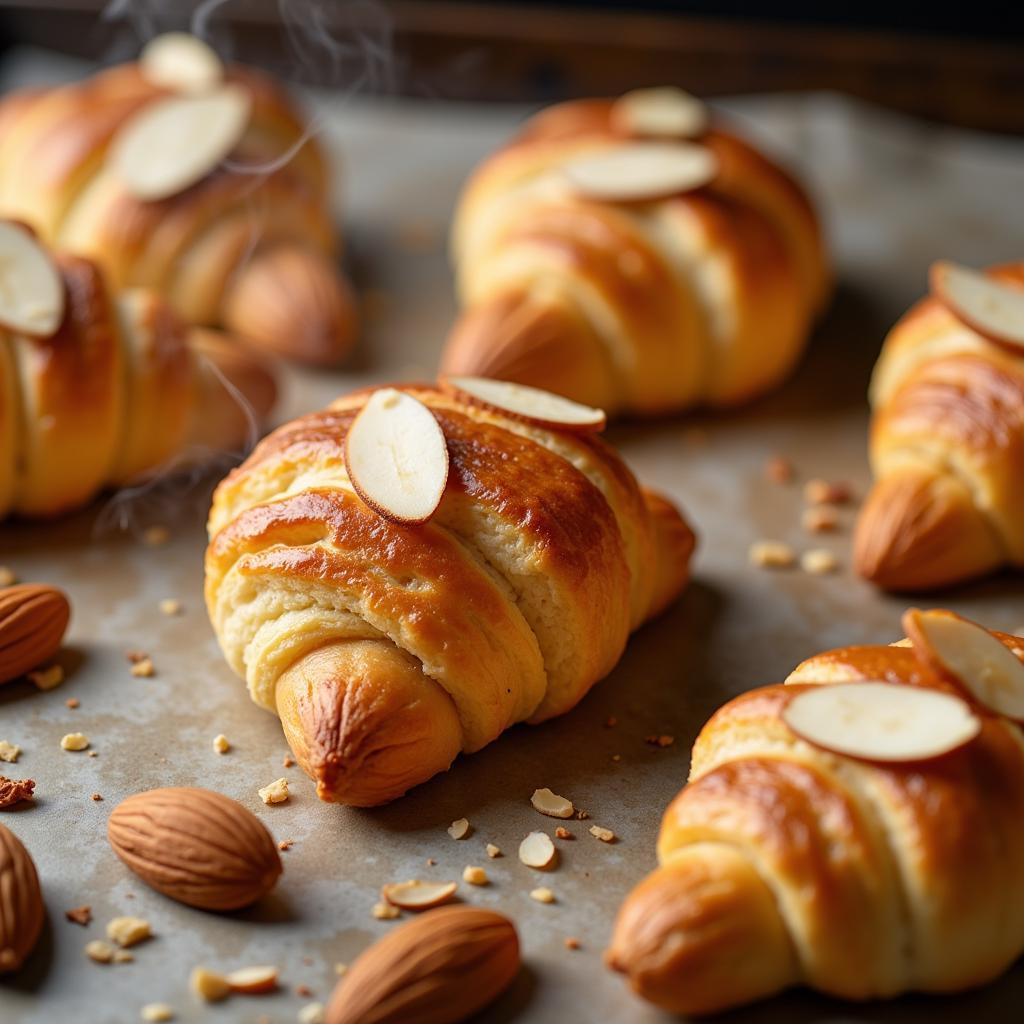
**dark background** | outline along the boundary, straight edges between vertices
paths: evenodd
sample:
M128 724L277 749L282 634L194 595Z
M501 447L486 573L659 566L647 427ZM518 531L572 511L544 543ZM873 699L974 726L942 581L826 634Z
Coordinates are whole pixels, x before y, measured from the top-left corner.
M642 85L677 84L703 96L748 92L837 90L928 119L1008 133L1024 133L1024 15L1019 4L902 4L770 3L579 0L496 2L461 0L231 0L201 4L187 0L0 0L0 48L26 42L100 60L132 57L142 39L169 27L187 27L194 11L206 12L206 30L219 48L298 80L344 89L456 99L546 102L576 96L612 94Z

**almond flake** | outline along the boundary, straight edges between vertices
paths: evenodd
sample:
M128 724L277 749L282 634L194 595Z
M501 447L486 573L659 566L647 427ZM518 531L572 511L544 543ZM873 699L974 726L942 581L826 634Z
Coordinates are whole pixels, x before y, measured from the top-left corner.
M230 994L231 989L226 978L221 974L210 970L202 966L197 966L191 971L189 985L192 991L207 1002L216 1002L224 999Z
M545 815L563 819L573 817L574 809L572 802L565 798L555 794L548 788L536 789L531 798L531 803L536 810Z
M557 856L557 852L550 837L544 832L535 831L530 833L521 843L519 847L519 860L527 866L536 869L545 869L553 865Z
M225 979L232 992L246 994L262 994L274 991L278 984L278 970L275 966L262 965L242 968L228 973Z
M385 885L381 891L382 898L389 904L404 909L418 911L432 908L449 901L456 891L458 885L454 882L424 882L417 879L404 882Z
M466 838L471 833L470 824L466 818L461 818L452 822L447 831L451 838L455 840L461 840Z
M541 887L532 890L529 894L530 898L540 903L551 904L557 901L554 894L549 888Z

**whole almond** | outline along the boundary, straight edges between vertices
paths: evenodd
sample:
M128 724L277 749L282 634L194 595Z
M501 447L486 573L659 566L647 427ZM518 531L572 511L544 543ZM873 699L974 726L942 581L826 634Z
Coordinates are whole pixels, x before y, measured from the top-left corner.
M39 936L45 917L45 911L35 866L26 848L9 829L0 824L0 975L18 969L30 954Z
M334 991L326 1011L325 1024L454 1024L475 1014L491 1002L513 981L520 968L519 942L513 922L498 913L464 905L454 905L430 911L393 930L367 950L352 964Z
M64 592L50 586L35 584L22 584L0 589L0 684L19 677L53 657L59 648L70 617L70 605Z
M207 910L233 910L249 905L268 893L283 870L280 857L270 832L249 810L226 796L205 789L184 787L155 789L130 796L114 809L108 823L108 839L120 859L152 888L177 901Z

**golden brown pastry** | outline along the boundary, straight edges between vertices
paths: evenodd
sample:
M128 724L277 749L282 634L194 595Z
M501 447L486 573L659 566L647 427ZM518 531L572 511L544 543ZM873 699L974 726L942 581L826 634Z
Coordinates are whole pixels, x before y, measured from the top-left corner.
M827 258L814 210L800 185L769 158L707 114L696 100L674 90L646 90L620 99L564 102L533 117L519 135L476 170L465 189L454 222L452 248L464 314L450 335L441 365L444 372L495 377L542 387L617 414L654 415L697 405L730 406L749 400L780 383L794 366L831 288ZM647 123L651 109L671 111L675 103L692 114L686 124ZM688 191L684 182L687 162L699 169ZM623 110L649 111L632 120Z
M211 452L230 452L244 445L258 420L268 413L277 394L273 377L260 360L218 332L196 329L190 333L157 293L142 288L112 293L98 267L87 259L60 253L52 257L30 241L50 267L63 308L55 330L48 337L34 337L4 325L3 312L9 289L28 287L20 280L10 280L4 258L11 233L28 235L23 228L0 221L0 516L49 517L83 506L102 489L133 483L180 460L198 461Z
M666 810L658 845L659 867L633 890L620 911L607 960L641 996L670 1011L691 1014L716 1013L802 984L847 999L872 999L910 991L953 992L990 982L1024 952L1024 744L1019 726L979 705L960 700L975 723L967 738L943 754L913 763L881 762L832 752L801 737L786 723L796 701L832 688L817 685L881 681L888 694L923 688L931 695L971 695L933 667L921 646L845 647L813 657L795 669L785 685L752 690L725 705L708 722L695 743L689 783ZM1024 660L1024 640L956 621L1005 653L996 640ZM874 739L883 744L893 723L880 714ZM825 727L855 732L848 717ZM927 613L944 625L951 613ZM1018 677L1022 666L1009 657Z
M355 393L275 431L217 488L210 516L206 585L208 610L222 649L257 704L280 715L288 742L323 799L361 806L385 803L448 767L460 752L475 752L518 721L538 722L570 710L618 661L631 630L666 606L685 585L694 535L668 501L640 488L619 457L595 435L547 428L427 384ZM345 464L356 415L386 394L385 404L410 395L428 408L427 419L440 426L449 464L438 507L424 523L400 523L375 512L357 495ZM401 461L391 450L380 459Z
M116 288L141 286L159 289L188 323L226 327L262 347L310 363L334 363L348 351L354 335L355 317L350 288L335 266L338 243L332 221L325 161L304 119L275 80L247 67L220 68L212 51L213 71L197 88L188 76L190 45L180 57L181 37L173 36L170 63L184 68L180 83L167 70L166 45L137 62L116 66L75 84L11 94L0 103L0 214L28 222L48 244L99 261ZM153 198L125 173L118 152L131 126L168 104L194 104L169 110L166 132L157 126L135 146L134 164L141 147L150 172L164 174L180 166L183 176ZM193 182L183 172L205 153L208 164ZM211 95L228 103L208 109ZM216 151L223 139L227 152Z
M941 587L984 574L1002 566L1024 566L1024 347L1000 344L968 325L933 288L933 294L916 304L890 331L872 379L871 460L876 482L861 513L855 541L855 564L861 575L887 589L905 590ZM989 268L987 275L1017 290L1024 289L1024 262Z

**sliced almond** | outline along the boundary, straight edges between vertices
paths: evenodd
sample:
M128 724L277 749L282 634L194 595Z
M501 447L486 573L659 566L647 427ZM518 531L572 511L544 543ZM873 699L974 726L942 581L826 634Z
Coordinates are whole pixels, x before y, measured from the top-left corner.
M64 318L65 304L65 289L62 277L49 254L25 227L11 221L0 221L0 327L28 336L43 338L53 336Z
M392 884L384 886L381 891L382 896L389 904L404 909L416 911L431 909L449 901L456 891L458 885L454 882L438 883L411 880L406 882Z
M178 194L207 176L233 151L245 133L250 119L251 100L245 89L228 83L204 95L169 97L146 106L121 129L112 147L110 157L115 175L130 193L143 201L155 201Z
M1024 348L1024 289L1008 285L982 272L948 261L938 261L932 265L929 276L931 291L951 312L969 328L996 344L1009 347L1018 352Z
M793 732L807 741L826 750L864 760L879 762L919 762L939 757L966 745L978 735L981 724L966 702L955 696L930 689L873 681L816 686L795 696L782 712L782 718Z
M537 811L548 816L565 819L574 816L574 807L571 801L566 798L555 794L548 788L536 789L531 797L531 804Z
M226 978L222 974L210 970L202 966L197 966L191 971L189 985L192 991L206 1001L215 1002L223 1000L230 994L231 990Z
M519 420L550 429L586 432L603 430L606 422L605 411L584 405L534 387L481 377L453 376L439 380L443 389L470 403L493 409Z
M433 515L443 496L448 474L448 453L443 432L431 410L411 396L393 388L383 388L374 392L349 428L345 445L345 464L353 487L366 504L384 518L406 524L423 523Z
M446 831L452 839L459 840L465 839L469 834L471 830L469 821L465 818L461 818L452 822Z
M909 609L903 617L904 628L912 641L915 656L936 674L957 686L961 691L988 709L1017 721L1024 722L1024 664L996 637L983 627L950 612Z
M231 991L236 993L251 994L259 994L271 992L277 988L278 980L278 968L268 965L259 965L240 969L227 973L225 979Z
M642 202L659 200L686 193L710 184L718 172L718 159L709 149L695 143L672 143L636 142L624 144L601 152L578 157L563 165L562 172L574 190L585 198L603 202Z
M212 89L222 82L224 70L218 55L204 42L195 36L184 32L168 32L153 38L143 49L139 59L139 68L144 78L152 84L159 87L187 93L205 92Z
M616 130L636 136L664 138L694 138L704 133L708 125L708 109L704 103L689 93L674 87L656 87L635 90L625 94L613 104L611 112L611 123Z
M550 867L554 864L557 854L554 844L550 837L544 832L531 832L521 843L519 847L519 860L527 866L536 869L545 869Z

